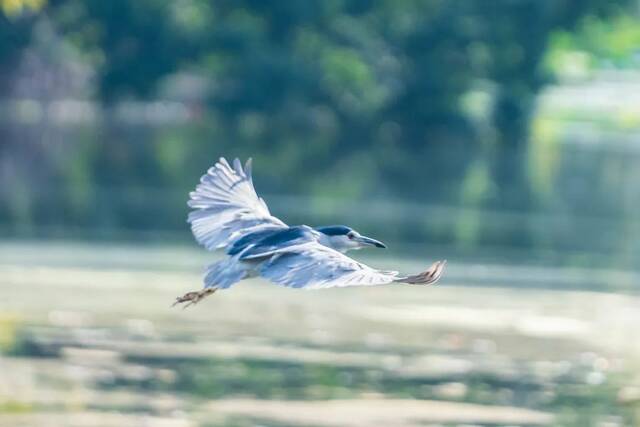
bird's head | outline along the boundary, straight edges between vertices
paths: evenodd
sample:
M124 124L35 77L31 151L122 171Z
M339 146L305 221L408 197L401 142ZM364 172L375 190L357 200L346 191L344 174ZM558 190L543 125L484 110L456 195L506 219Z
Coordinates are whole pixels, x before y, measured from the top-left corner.
M319 232L321 236L320 242L325 245L341 252L345 252L349 250L370 247L387 248L382 242L376 240L359 234L358 232L347 226L341 225L329 226L317 227L315 230Z

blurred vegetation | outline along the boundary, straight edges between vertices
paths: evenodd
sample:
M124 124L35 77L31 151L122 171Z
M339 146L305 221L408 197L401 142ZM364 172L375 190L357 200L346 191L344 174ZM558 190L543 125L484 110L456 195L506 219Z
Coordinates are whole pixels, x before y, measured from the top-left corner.
M539 238L541 226L522 220L511 227L487 226L493 212L581 214L589 211L615 219L628 213L630 197L609 204L590 194L562 192L564 159L554 143L556 131L551 121L532 122L537 96L543 87L581 61L590 69L609 63L631 67L637 64L638 20L631 13L634 2L622 0L555 0L438 1L344 0L288 3L251 0L224 1L92 0L3 0L0 18L0 99L33 98L42 103L71 97L97 103L98 119L55 133L39 119L29 119L35 107L29 103L5 108L0 130L4 190L0 189L0 221L20 235L37 235L37 226L138 230L184 229L185 195L200 174L219 156L255 157L260 191L361 200L377 198L465 208L448 224L396 226L395 237L458 243L463 246L500 245L562 249L567 237L562 233ZM160 101L154 108L169 117L176 102L186 121L135 121L135 107ZM40 68L56 70L48 86L34 73L25 80L40 89L30 90L11 83L25 79L25 58L40 58ZM616 165L592 171L596 180L607 179ZM621 247L627 229L618 231L610 246ZM612 197L606 186L602 198Z
M572 73L580 70L589 71L605 68L637 69L640 64L640 57L637 52L640 45L640 26L636 17L628 15L623 15L613 19L606 20L591 16L581 22L573 32L563 31L557 32L552 38L551 51L548 56L550 68L554 74Z
M0 317L0 352L8 352L12 350L16 344L16 339L19 321L15 317L10 315L2 314Z

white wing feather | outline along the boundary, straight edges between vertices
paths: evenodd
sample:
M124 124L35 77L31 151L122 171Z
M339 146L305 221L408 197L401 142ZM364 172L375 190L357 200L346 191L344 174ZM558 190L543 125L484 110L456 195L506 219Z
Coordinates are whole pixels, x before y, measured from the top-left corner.
M309 242L292 248L288 248L276 254L262 265L259 272L261 276L279 285L297 288L316 289L334 287L359 286L372 286L392 283L398 279L398 272L377 270L358 262L351 258L333 249L316 242Z
M251 174L251 159L248 160L243 168L239 160L235 158L232 168L224 158L220 158L219 162L209 169L207 173L201 177L200 183L190 195L188 206L194 209L189 215L188 219L193 233L197 241L209 250L213 250L223 248L236 239L251 232L267 228L282 228L286 226L282 221L271 215L265 202L257 195L253 185Z

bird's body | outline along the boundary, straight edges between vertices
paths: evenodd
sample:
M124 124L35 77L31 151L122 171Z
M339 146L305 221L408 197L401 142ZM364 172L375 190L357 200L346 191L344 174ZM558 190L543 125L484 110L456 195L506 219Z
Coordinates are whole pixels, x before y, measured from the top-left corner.
M259 276L281 286L312 289L333 287L378 285L399 282L418 284L433 283L439 279L444 267L444 262L436 263L424 273L412 276L400 276L398 272L377 270L360 263L345 255L345 251L367 247L386 247L380 242L361 235L349 227L340 225L314 228L305 225L289 226L277 218L271 215L264 201L256 195L251 176L251 164L250 159L243 168L239 160L234 160L233 167L222 157L201 179L194 192L190 193L189 206L194 209L188 219L196 240L208 249L224 251L225 256L220 260L208 266L204 281L206 285L202 291L190 292L177 299L176 303L186 302L193 304L217 290L225 289L246 278Z

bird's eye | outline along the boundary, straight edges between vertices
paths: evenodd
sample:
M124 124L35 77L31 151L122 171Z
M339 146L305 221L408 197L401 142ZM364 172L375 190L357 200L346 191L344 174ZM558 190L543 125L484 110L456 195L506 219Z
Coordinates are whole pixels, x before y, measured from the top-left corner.
M347 235L348 238L351 239L355 236L355 233L351 232L350 231Z

